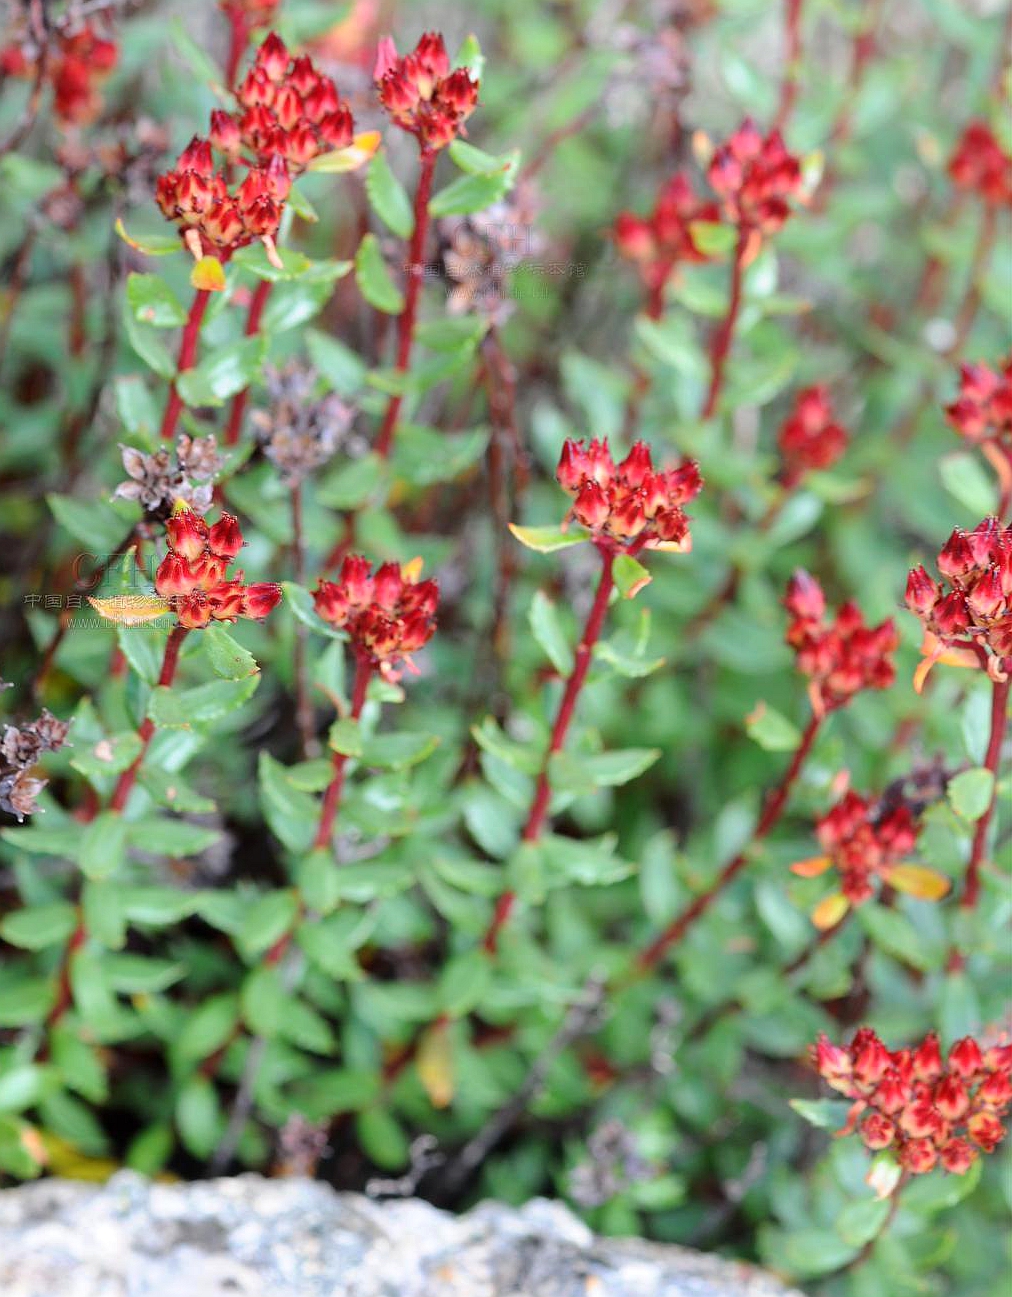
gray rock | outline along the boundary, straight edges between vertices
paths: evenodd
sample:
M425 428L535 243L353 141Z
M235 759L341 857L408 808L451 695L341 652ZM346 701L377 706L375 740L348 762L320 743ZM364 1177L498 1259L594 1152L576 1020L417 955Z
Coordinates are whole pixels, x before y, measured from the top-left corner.
M598 1239L562 1204L536 1199L518 1210L488 1201L458 1218L415 1199L379 1201L335 1192L319 1182L246 1176L189 1184L158 1184L124 1171L102 1187L51 1180L0 1192L0 1292L6 1297L796 1297L760 1270L682 1249L638 1241Z

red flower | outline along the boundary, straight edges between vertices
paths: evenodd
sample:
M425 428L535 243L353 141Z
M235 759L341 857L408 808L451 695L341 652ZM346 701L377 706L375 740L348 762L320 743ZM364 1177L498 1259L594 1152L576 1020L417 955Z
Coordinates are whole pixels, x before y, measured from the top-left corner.
M967 126L957 145L948 165L949 174L954 184L960 188L976 192L983 202L996 206L1005 206L1012 202L1012 158L1004 150L987 124L980 121L974 121Z
M798 570L789 584L783 603L792 617L785 639L795 651L797 668L810 678L809 692L814 710L818 715L845 705L853 695L867 688L883 689L891 685L895 676L892 654L897 647L898 639L892 620L887 620L874 627L866 626L861 612L853 601L841 605L833 622L825 617L825 600L818 582L806 572Z
M704 262L709 257L698 248L691 226L695 222L715 222L719 220L719 209L716 203L702 199L694 192L690 179L680 172L662 185L653 211L644 218L627 211L618 214L611 235L620 254L639 265L641 275L648 289L655 292L662 288L679 262Z
M272 31L260 46L252 66L235 91L241 111L232 119L221 113L212 122L212 142L230 156L236 156L239 143L252 153L262 168L276 158L283 160L285 175L301 172L316 156L350 147L354 139L354 123L350 107L341 99L333 79L318 71L309 56L292 57L281 38Z
M212 620L234 622L239 616L262 620L281 600L281 588L272 582L243 586L241 572L226 580L227 570L244 543L237 519L226 512L212 527L187 506L181 505L166 522L166 536L169 548L155 574L155 590L175 612L180 625L193 629L205 626Z
M595 541L617 552L638 552L645 548L660 547L688 549L690 542L688 521L682 507L703 487L696 462L685 460L671 469L655 471L647 443L637 442L623 461L616 466L606 440L585 443L569 439L564 443L556 473L559 484L574 498L570 516L593 533Z
M827 387L819 385L802 390L797 395L793 411L781 427L778 437L785 485L794 485L807 471L830 468L843 454L848 445L848 433L834 420Z
M156 200L164 215L178 224L187 244L197 257L212 253L222 260L227 260L235 250L259 238L273 249L273 237L278 227L290 184L282 165L280 173L276 164L250 170L236 190L231 194L223 172L215 171L210 141L195 137L180 156L174 168L158 177L155 194Z
M345 558L337 583L320 578L313 594L317 614L332 625L346 631L356 653L370 662L389 679L398 679L398 666L403 660L410 667L410 655L423 647L434 634L438 589L434 580L416 581L413 563L402 567L393 563L384 564L373 573L367 560L357 554Z
M906 594L907 607L920 618L925 630L924 658L915 677L915 686L920 688L933 663L941 657L955 664L982 667L995 679L1003 679L1007 670L1002 661L1012 654L1012 526L1003 528L993 516L982 521L972 532L955 529L938 554L937 565L944 580L935 583L922 566L909 573Z
M827 856L827 862L840 873L842 893L852 905L860 905L874 895L876 881L888 882L893 867L911 854L916 845L919 829L909 808L903 804L888 808L851 790L816 824L816 835ZM917 1066L923 1073L928 1068L930 1059L925 1055L917 1060Z
M956 400L945 409L952 427L966 440L975 444L996 442L1012 455L1012 354L995 371L982 363L961 365L959 394Z
M102 108L102 100L96 89L97 84L115 67L120 53L116 42L98 35L94 27L86 23L75 31L62 31L55 34L46 74L54 93L54 112L62 125L84 125L94 120ZM0 50L0 66L5 74L24 77L36 75L37 60L16 45Z
M708 180L722 200L726 218L742 230L769 235L775 233L787 220L791 211L788 200L800 190L802 177L799 160L787 150L779 131L775 130L764 138L751 118L746 118L738 129L714 154L708 170Z
M955 1044L943 1066L936 1036L930 1035L914 1050L889 1051L871 1028L860 1029L848 1048L838 1047L821 1036L812 1051L817 1071L836 1090L856 1101L849 1120L840 1135L857 1128L865 1145L872 1150L893 1149L900 1164L912 1174L926 1174L940 1161L946 1172L964 1174L977 1158L977 1147L991 1153L1006 1133L1000 1118L1012 1101L1012 1051L1006 1046L993 1047L984 1054L974 1040L967 1038ZM855 1122L864 1113L859 1128Z
M391 38L383 38L378 47L374 76L381 104L394 123L416 136L422 149L440 150L465 132L464 124L477 105L479 84L464 67L452 70L442 36L436 33L425 33L412 53L399 57Z

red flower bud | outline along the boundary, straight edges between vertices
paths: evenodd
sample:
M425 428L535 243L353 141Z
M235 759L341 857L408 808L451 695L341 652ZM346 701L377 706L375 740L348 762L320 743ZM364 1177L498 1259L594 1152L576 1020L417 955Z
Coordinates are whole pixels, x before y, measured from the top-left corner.
M981 1069L983 1061L980 1049L973 1037L965 1037L953 1045L948 1055L948 1068L957 1075L966 1078L970 1078Z
M209 533L207 525L202 518L187 506L179 507L166 522L167 539L172 551L184 558L193 560L202 556L205 550Z
M902 1165L913 1174L924 1174L932 1170L938 1160L938 1154L934 1144L929 1139L913 1139L906 1142L899 1151L899 1158Z
M784 600L784 606L791 615L803 621L820 621L826 610L825 596L818 581L803 569L797 569L789 582Z
M245 587L242 615L248 618L259 620L267 616L279 603L282 597L281 587L275 583L253 583Z
M912 1071L917 1080L928 1082L936 1080L941 1074L943 1067L938 1036L932 1031L912 1054ZM909 841L903 843L904 850L911 850L914 844L912 833ZM902 810L906 812L906 818L909 823L910 813L904 806Z
M905 602L910 610L919 616L924 616L933 608L939 592L936 584L931 579L923 566L918 566L909 572L906 590Z
M893 1123L888 1118L877 1112L871 1112L866 1117L861 1126L861 1134L863 1141L867 1147L873 1150L880 1150L890 1146L895 1139L896 1129Z
M230 561L239 553L244 543L242 534L237 518L233 515L223 512L218 521L211 526L207 538L207 545L213 554Z
M156 572L154 585L156 591L162 598L169 599L177 596L190 594L198 584L187 561L177 554L170 552L162 560Z
M967 1129L970 1139L986 1152L992 1152L1005 1135L1005 1129L1002 1124L992 1112L984 1110L976 1113L970 1117L967 1123Z
M940 1152L941 1163L946 1171L955 1174L965 1174L978 1156L977 1152L969 1142L962 1138L953 1138L943 1145Z

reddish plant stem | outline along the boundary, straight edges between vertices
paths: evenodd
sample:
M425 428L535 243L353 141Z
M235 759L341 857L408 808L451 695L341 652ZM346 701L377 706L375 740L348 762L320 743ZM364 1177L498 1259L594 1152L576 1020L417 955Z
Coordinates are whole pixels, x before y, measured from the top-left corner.
M853 39L848 94L831 131L830 143L837 144L848 139L851 130L853 109L868 66L874 56L876 48L876 37L880 15L884 0L868 0L865 9L864 21Z
M414 225L409 246L409 265L404 307L398 320L397 351L395 373L405 374L409 368L421 288L424 277L424 255L429 223L429 207L437 153L424 147L420 153L420 169L414 204ZM403 396L398 394L390 397L374 449L385 459L391 452Z
M509 657L509 609L512 586L516 573L515 549L508 531L509 517L519 515L519 499L527 474L522 441L516 417L516 373L505 352L497 328L492 324L485 340L483 371L492 426L487 462L489 501L496 528L497 558L491 636L493 651L502 663ZM509 470L512 466L512 493Z
M293 660L293 673L296 703L296 722L300 736L303 755L307 757L313 754L315 743L314 715L308 686L306 666L307 628L300 622L296 621ZM296 582L301 586L305 586L305 547L304 538L302 481L295 481L291 489L291 502L293 537L293 571Z
M977 907L980 891L980 872L984 857L990 823L996 806L1001 754L1007 726L1007 715L1011 680L993 682L989 738L983 765L995 777L988 806L976 823L965 878L964 889L960 904L964 909L973 910Z
M238 8L229 7L226 11L229 23L229 45L224 68L224 72L226 88L230 90L234 87L240 62L249 42L250 31L245 14Z
M260 330L263 313L271 291L272 283L267 280L260 280L251 298L244 333L246 337L255 336ZM249 397L249 386L241 390L233 399L225 432L224 440L226 445L234 445L238 442Z
M947 358L957 357L962 352L974 323L980 305L981 295L981 286L994 247L997 231L996 208L990 204L984 204L979 231L972 258L966 292L954 322L953 341L947 353Z
M701 415L702 419L709 419L715 412L722 390L726 363L732 343L734 331L741 306L744 259L749 239L749 229L743 225L739 230L732 266L729 303L725 317L713 335L710 350L711 376L707 397Z
M332 758L333 775L324 796L318 829L313 844L314 849L325 848L330 844L335 820L340 806L347 762L347 755L335 751ZM351 702L350 718L355 721L360 718L373 668L372 662L366 655L357 655Z
M823 718L814 714L809 721L789 766L779 783L769 796L749 843L727 863L709 889L687 906L650 945L637 956L636 964L639 971L645 972L655 967L671 947L682 939L686 931L709 907L745 866L749 857L749 848L765 838L778 822L784 810L790 793L817 736Z
M177 364L177 376L192 368L195 360L201 324L210 298L210 291L197 289L183 330ZM161 438L167 440L174 435L183 406L174 378L171 384L160 430Z
M613 551L601 547L602 568L598 586L575 657L573 668L567 680L551 732L549 743L537 781L534 796L522 834L523 842L536 842L541 834L547 814L551 793L549 769L552 756L563 748L579 696L587 675L594 647L600 636L614 582L613 572L614 556ZM510 917L516 899L514 891L506 891L498 899L482 945L489 954L495 954L500 933Z
M785 17L784 24L785 46L785 73L781 85L779 104L775 120L775 127L782 131L785 127L793 111L798 93L798 75L801 65L802 48L801 39L801 19L803 0L785 0Z
M73 989L71 979L71 968L73 956L86 943L87 935L80 909L78 910L76 924L63 951L57 976L57 993L53 1006L45 1020L44 1034L35 1057L40 1064L46 1062L50 1055L50 1043L49 1034L63 1018L73 1005Z
M146 716L137 732L142 744L141 751L130 766L120 776L110 801L110 810L120 814L124 810L155 730L154 722ZM166 687L170 686L174 679L181 647L189 629L177 624L170 632L165 648L162 665L157 684Z

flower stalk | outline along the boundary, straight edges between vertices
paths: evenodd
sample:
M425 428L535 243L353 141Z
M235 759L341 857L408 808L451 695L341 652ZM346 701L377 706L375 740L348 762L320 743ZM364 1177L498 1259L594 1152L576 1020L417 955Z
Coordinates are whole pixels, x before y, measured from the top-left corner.
M523 842L536 842L543 830L551 795L550 764L552 756L563 749L580 693L584 685L595 645L599 640L614 584L614 550L599 545L602 567L596 592L554 722L544 760L538 776L534 795L522 833ZM516 900L514 891L507 891L498 898L491 922L484 938L484 948L490 955L496 952L500 932L509 919Z
M260 280L251 298L244 330L244 336L249 337L255 336L260 330L264 310L271 292L272 284L270 280ZM238 442L249 398L248 385L235 395L230 410L224 440L226 445L231 446Z
M424 256L429 223L429 208L437 154L434 149L422 147L420 151L420 169L414 204L414 225L409 246L409 264L404 306L398 321L395 372L404 375L409 369L414 339L420 293L425 270ZM383 458L387 458L391 452L404 395L398 393L390 397L376 443L376 451Z
M745 257L750 239L749 228L742 226L739 231L732 263L729 301L726 314L712 337L710 349L710 383L701 415L703 419L710 419L715 412L722 392L726 365L741 307Z
M313 849L327 848L331 841L334 825L340 806L343 791L348 754L335 751L332 758L332 777L324 796L318 828L313 843ZM354 721L359 721L366 699L368 686L373 670L373 663L370 657L363 653L356 653L355 670L349 716Z
M195 293L186 322L183 328L177 364L177 379L172 380L159 434L163 440L171 439L175 434L183 406L177 387L178 376L192 368L195 362L201 325L211 296L210 290L198 289Z
M991 706L989 738L983 765L993 776L991 796L987 807L976 823L966 873L963 894L959 903L965 909L974 910L978 903L980 891L980 873L984 857L990 823L995 810L1002 749L1007 728L1011 679L1007 674L1005 679L992 682L992 701Z
M150 717L145 717L138 731L142 746L141 751L127 769L122 772L113 792L109 809L117 813L123 813L156 728ZM157 685L165 687L171 686L175 677L180 650L189 628L178 624L171 629L165 648Z
M748 844L727 863L709 889L687 906L650 945L638 955L636 964L639 971L645 973L655 968L671 947L681 941L689 927L708 910L713 902L739 874L748 861L751 848L766 838L780 820L791 792L810 753L821 726L823 716L812 714L787 770L767 799L763 812Z

